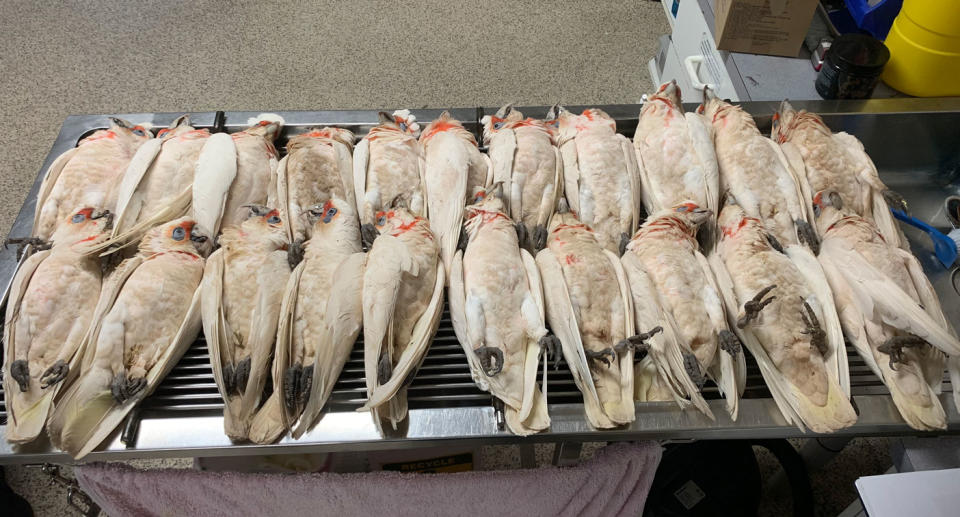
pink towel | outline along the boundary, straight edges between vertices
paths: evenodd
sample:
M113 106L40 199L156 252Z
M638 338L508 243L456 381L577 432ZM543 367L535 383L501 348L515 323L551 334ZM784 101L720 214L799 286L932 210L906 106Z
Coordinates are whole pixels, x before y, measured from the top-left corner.
M547 467L538 469L432 474L381 472L354 474L258 474L165 469L141 471L122 464L94 464L76 467L75 473L80 485L111 517L134 516L216 516L329 515L339 517L376 515L383 516L465 516L488 515L502 517L514 515L533 516L583 516L640 515L661 456L661 448L652 441L633 444L621 443L605 447L593 458L573 467Z

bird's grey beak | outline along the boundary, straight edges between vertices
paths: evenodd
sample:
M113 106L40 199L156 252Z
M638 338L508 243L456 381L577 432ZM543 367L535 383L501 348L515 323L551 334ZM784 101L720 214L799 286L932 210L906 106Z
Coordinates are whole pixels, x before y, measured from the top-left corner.
M256 216L263 216L269 213L272 210L268 207L263 205L251 204L249 205L244 205L243 208L247 208L250 211L247 217L248 218Z
M703 208L698 208L693 210L692 215L693 215L692 219L697 225L707 220L712 214L712 210L707 209Z
M392 208L402 208L407 209L407 204L402 194L396 196L391 202L389 206Z
M378 117L380 124L390 124L395 123L394 117L390 114L383 111L378 112Z
M91 215L91 219L97 219L106 218L104 230L108 230L112 229L113 225L114 216L108 209L98 213L94 213Z
M114 117L110 117L109 120L115 125L119 127L129 129L133 127L133 126L130 122L123 119Z
M841 210L843 207L843 201L839 193L835 191L830 191L827 196L830 202L831 206L835 207L837 210Z

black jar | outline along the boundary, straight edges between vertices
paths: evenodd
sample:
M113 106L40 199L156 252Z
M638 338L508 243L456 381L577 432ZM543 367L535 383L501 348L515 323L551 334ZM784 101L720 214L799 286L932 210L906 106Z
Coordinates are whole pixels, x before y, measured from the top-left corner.
M889 51L882 42L870 36L861 34L844 34L837 38L826 53L825 60L816 80L815 86L818 93L825 99L864 99L870 97L890 56Z

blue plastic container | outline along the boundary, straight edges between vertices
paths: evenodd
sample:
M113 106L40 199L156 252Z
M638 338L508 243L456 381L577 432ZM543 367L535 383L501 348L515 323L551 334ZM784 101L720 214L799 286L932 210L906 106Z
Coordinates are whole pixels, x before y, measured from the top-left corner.
M881 0L871 6L869 0L846 0L845 4L855 22L860 29L869 33L879 40L885 40L892 25L902 6L903 0Z

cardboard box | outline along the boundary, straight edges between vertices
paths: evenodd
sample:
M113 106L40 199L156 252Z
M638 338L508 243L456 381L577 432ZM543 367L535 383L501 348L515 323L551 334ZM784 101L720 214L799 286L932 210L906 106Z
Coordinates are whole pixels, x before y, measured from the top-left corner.
M818 0L714 0L715 22L715 39L718 49L736 52L794 57L798 56L803 40L810 25Z

